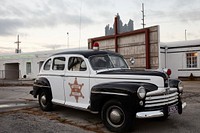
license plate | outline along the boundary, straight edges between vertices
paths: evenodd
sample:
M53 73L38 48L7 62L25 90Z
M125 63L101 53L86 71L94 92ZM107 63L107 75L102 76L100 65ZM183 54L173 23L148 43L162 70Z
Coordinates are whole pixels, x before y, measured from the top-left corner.
M176 112L178 112L178 108L177 105L171 105L173 106L169 106L168 109L168 114L178 113Z

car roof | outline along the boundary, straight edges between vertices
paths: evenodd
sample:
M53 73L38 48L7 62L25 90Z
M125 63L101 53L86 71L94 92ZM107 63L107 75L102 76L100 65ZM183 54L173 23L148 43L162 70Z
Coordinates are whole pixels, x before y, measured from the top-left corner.
M87 58L94 55L98 55L109 54L116 55L120 56L118 55L122 56L121 55L111 51L97 50L82 50L80 51L69 51L53 54L56 55L60 55L73 54L82 55L86 58Z

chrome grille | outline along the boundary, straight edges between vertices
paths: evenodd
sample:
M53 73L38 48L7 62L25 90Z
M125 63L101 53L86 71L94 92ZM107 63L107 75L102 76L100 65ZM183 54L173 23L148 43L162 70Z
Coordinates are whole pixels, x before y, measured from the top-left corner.
M148 96L145 98L145 107L156 107L170 104L174 103L178 101L178 92L172 92L174 93L166 94L162 94L158 95Z

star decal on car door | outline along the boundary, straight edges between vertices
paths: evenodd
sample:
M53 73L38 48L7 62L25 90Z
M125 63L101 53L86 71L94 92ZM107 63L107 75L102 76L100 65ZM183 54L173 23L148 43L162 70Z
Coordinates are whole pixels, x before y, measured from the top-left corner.
M74 96L76 100L77 104L80 96L81 97L84 99L84 97L81 91L83 86L84 86L83 82L82 84L78 84L77 78L75 78L74 83L69 83L70 89L71 87L71 91L70 96Z

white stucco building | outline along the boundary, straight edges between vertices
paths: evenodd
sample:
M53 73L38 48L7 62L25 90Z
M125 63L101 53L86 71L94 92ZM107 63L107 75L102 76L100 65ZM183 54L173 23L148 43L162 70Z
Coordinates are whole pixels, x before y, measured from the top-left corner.
M46 59L53 54L60 52L67 51L78 50L76 49L61 49L61 50L43 51L39 52L23 53L4 54L1 54L0 57L0 79L23 79L32 79L36 78L36 77L39 72L41 66ZM88 49L86 48L80 48L83 49ZM79 51L79 48L78 49Z
M191 80L198 79L200 78L200 40L192 40L188 41L182 41L166 43L161 43L160 49L160 53L161 67L164 68L169 68L172 70L172 74L171 76L172 78L189 79Z

